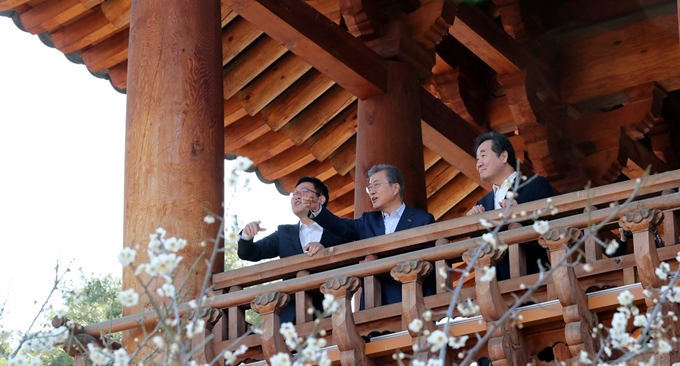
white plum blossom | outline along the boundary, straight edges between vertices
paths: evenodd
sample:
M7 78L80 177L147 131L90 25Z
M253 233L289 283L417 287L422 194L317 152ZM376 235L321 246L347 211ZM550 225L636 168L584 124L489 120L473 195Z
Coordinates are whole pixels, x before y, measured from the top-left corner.
M666 340L662 338L658 338L656 348L657 353L660 354L666 354L671 352L672 348L669 342Z
M239 176L234 172L232 172L229 177L225 179L225 185L229 188L233 188L237 185L239 180Z
M465 344L469 338L469 336L465 335L458 337L450 337L448 341L448 345L453 349L457 349L462 348L466 345Z
M178 257L173 253L161 253L152 258L149 264L146 268L147 273L152 276L161 275L169 275L177 266L181 261L184 257Z
M429 358L426 366L443 366L443 364L441 360L436 358Z
M423 312L422 317L424 321L430 321L432 320L433 312L431 310L427 310Z
M496 278L496 270L495 266L484 266L482 269L482 274L480 278L481 283L482 282L488 282Z
M448 343L448 338L444 332L440 330L436 330L431 332L427 339L427 343L431 346L430 349L431 352L436 352L440 350L442 346Z
M339 304L335 301L335 297L333 295L329 294L324 294L324 299L322 303L324 311L327 313L333 313L337 311L339 307Z
M448 272L447 268L442 266L443 267L439 267L437 271L438 271L438 275L443 278L447 278L448 276Z
M414 359L410 361L410 364L412 366L426 366L425 362L420 360Z
M423 326L423 321L419 319L416 318L411 321L408 326L408 329L415 333L419 333L421 330Z
M187 243L186 239L172 237L168 239L166 239L163 243L163 245L166 251L173 252L173 253L178 251L186 247Z
M216 221L214 216L212 215L206 215L203 220L205 224L212 224Z
M617 250L619 248L619 244L617 240L611 240L608 244L605 250L605 253L610 256L614 254Z
M253 163L248 157L242 156L238 156L235 160L233 165L234 169L239 170L245 171L251 167Z
M24 355L18 355L8 360L7 365L8 366L27 366L29 365L27 357Z
M157 253L162 247L162 243L158 233L154 233L149 235L149 242L147 246L149 252L153 254L153 253Z
M121 265L126 266L131 265L134 261L136 256L136 252L133 248L129 247L124 247L121 251L118 256L118 259L121 264Z
M484 218L480 219L480 223L483 227L488 228L494 227L493 226L493 224L489 221L486 219L482 219Z
M486 233L482 235L482 238L483 240L494 248L496 248L497 244L497 241L495 235L492 233Z
M285 341L289 348L294 349L298 346L298 336L294 326L291 322L288 322L281 324L280 331L279 329L280 334L284 336Z
M108 363L109 363L109 357L105 354L103 350L94 344L93 343L89 343L88 345L89 355L90 360L92 361L94 365L104 365Z
M586 271L584 272L588 273L593 271L593 267L591 263L587 263L582 266L583 271Z
M122 305L127 307L131 307L137 305L139 298L139 294L136 293L134 289L130 289L122 291L119 294L119 299Z
M121 348L113 352L114 364L116 366L125 366L129 365L130 359L130 358L125 349Z
M670 268L669 264L665 262L661 262L658 268L655 269L655 274L662 280L667 280L670 272Z
M239 235L237 232L229 230L230 231L226 231L225 236L225 242L228 243L237 243L240 238L239 239Z
M584 364L591 364L592 362L589 358L589 357L588 353L584 350L581 350L579 354L579 358L578 359L579 363Z
M633 323L634 326L639 327L643 327L647 325L647 316L645 315L638 315L636 316L635 317Z
M152 338L152 342L157 348L161 348L164 347L165 343L164 338L161 336L155 336Z
M478 305L473 303L471 299L468 298L465 303L461 302L457 304L457 310L460 312L461 316L466 317L474 316L478 314L480 309Z
M285 353L280 352L270 358L269 363L272 366L291 366L291 361L289 355Z
M159 296L164 297L173 298L175 295L175 286L169 283L165 283L159 288L156 291Z
M618 301L621 306L628 306L632 305L634 299L634 295L628 290L626 290L618 294L617 299Z
M510 191L508 191L506 195L506 198L509 200L513 200L515 197L516 196L514 192Z
M533 227L534 231L541 235L545 234L549 229L549 222L545 220L539 220L535 222L534 221Z
M197 335L203 332L205 328L205 321L202 319L198 319L195 321L189 322L186 327L186 333L188 338L191 339L196 335Z

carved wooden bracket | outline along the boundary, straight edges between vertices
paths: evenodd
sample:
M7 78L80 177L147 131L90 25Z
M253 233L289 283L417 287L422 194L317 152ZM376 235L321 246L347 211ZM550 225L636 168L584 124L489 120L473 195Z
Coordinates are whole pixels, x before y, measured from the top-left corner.
M524 43L530 40L521 15L520 4L520 0L492 0L498 9L503 27L507 33L520 43Z
M661 210L650 208L652 209L640 209L633 212L626 213L619 221L619 226L625 230L635 233L645 232L655 228L664 220L664 214Z
M326 281L320 288L321 292L325 294L329 294L334 296L339 306L338 310L332 314L333 339L337 345L340 352L340 363L344 366L352 366L350 365L364 366L372 364L371 360L366 356L364 341L356 327L351 309L351 297L360 288L360 280L352 276L345 276Z
M359 38L371 38L375 37L380 33L377 4L375 1L361 0L339 0L340 11L350 34Z
M224 334L223 327L218 327L215 329L216 326L222 318L222 310L215 308L208 308L203 310L203 319L205 322L205 328L204 332L205 338L201 339L195 339L194 343L200 342L213 336L213 341L209 341L205 343L204 348L205 356L207 360L211 360L217 357L214 347L214 341L222 341Z
M280 352L289 353L283 337L280 333L280 329L281 323L280 318L280 314L283 308L289 303L289 294L281 293L277 291L258 295L251 303L251 308L260 314L262 335L261 334L262 344L262 351L266 359L269 359Z
M492 331L493 326L509 308L503 299L496 277L488 281L481 281L482 273L478 270L487 265L493 265L502 257L503 252L485 245L485 249L480 258L475 264L475 277L476 283L475 290L477 302L480 307L480 311L487 323L487 331ZM488 343L488 354L494 364L525 365L529 360L527 356L524 335L510 321L506 321L496 329ZM480 248L475 246L463 255L463 260L469 264Z
M553 269L552 276L555 291L563 307L563 318L565 322L565 338L572 356L577 357L582 349L590 354L594 354L597 348L597 344L591 336L591 331L594 323L592 314L589 309L587 296L580 286L573 267L570 264L574 263L573 256L566 259L565 265L559 266ZM583 238L583 232L576 228L568 227L566 228L557 228L549 231L539 238L539 243L550 250L551 263L558 263L566 254L566 250Z
M484 109L483 100L475 95L480 94L473 88L478 88L474 82L470 81L468 77L461 70L459 66L453 70L433 76L437 91L443 103L456 112L462 118L472 125L478 128L484 124Z

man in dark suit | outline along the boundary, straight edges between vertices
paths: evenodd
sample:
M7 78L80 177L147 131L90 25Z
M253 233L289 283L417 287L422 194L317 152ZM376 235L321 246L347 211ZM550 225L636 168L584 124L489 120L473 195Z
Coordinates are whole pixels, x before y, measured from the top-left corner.
M353 240L360 240L434 223L434 217L430 213L406 206L403 202L403 191L404 187L402 174L396 167L383 164L374 166L368 171L369 181L366 189L375 211L369 212L364 212L360 218L352 220L338 217L328 210L310 201L305 201L305 205L309 210L309 216L323 227L337 235ZM401 302L401 284L390 277L383 280L381 297L383 305ZM426 280L422 287L424 296L435 294L436 290L434 271Z
M283 258L304 253L309 256L313 256L322 249L345 243L349 241L326 230L306 216L308 211L302 203L302 196L309 196L316 202L323 206L329 201L329 189L319 179L311 177L302 177L298 181L294 190L291 194L291 207L293 212L300 220L299 224L285 225L279 225L277 231L260 240L253 242L254 235L266 229L260 227L260 221L255 221L246 225L241 234L238 244L238 257L244 260L253 261L277 257ZM295 318L295 311L294 298L283 311L281 315L281 322L293 322ZM323 297L320 293L312 295L313 304L316 309L322 310Z
M504 135L494 132L490 132L480 135L475 142L475 148L477 160L476 167L482 180L493 184L493 190L483 197L466 215L471 215L497 209L504 208L508 205L514 205L546 198L553 196L552 188L544 177L534 176L520 183L520 187L511 199L507 198L507 193L513 190L515 180L522 175L515 171L517 164L514 149L509 140ZM538 273L537 261L540 260L544 263L549 263L545 250L537 244L526 246L527 273ZM506 254L496 267L497 277L500 281L510 277L508 256Z

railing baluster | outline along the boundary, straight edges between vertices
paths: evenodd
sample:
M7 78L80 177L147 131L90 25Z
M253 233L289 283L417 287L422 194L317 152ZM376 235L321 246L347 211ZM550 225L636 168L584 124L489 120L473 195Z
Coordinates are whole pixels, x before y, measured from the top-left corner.
M280 352L289 353L283 337L280 332L281 325L280 314L283 309L289 302L289 295L277 291L256 296L251 303L251 308L260 314L261 326L262 352L267 361L273 356Z
M309 314L306 309L311 306L311 298L307 291L300 291L295 293L296 319L296 324L300 324L314 320L313 319L313 314ZM299 271L296 275L297 278L306 276L311 273L307 271Z

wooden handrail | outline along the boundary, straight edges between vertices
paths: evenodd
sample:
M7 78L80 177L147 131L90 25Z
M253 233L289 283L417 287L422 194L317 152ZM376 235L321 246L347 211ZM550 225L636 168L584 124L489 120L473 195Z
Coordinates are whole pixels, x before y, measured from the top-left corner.
M311 257L301 255L290 257L216 274L212 277L215 289L228 288L235 285L244 287L283 278L294 277L299 270L306 270L316 272L356 263L368 255L377 254L388 255L397 251L413 251L414 247L443 238L456 238L474 236L486 230L480 223L480 219L494 220L498 218L498 210L477 215L463 217L391 234L345 244L327 249ZM627 181L553 197L553 205L562 213L583 209L587 205L597 205L626 200L635 188L635 181ZM644 195L680 186L680 170L646 177L639 195ZM543 200L517 205L515 212L525 211L530 212L546 208L546 202ZM551 219L547 211L542 217ZM530 240L536 237L528 237L521 240Z
M388 272L398 263L415 258L430 261L460 257L473 246L478 245L479 238L474 238L379 259L377 260L330 270L284 281L250 288L235 292L216 296L205 303L205 307L226 308L248 304L255 296L268 292L279 291L285 293L292 293L316 288L329 279L351 275L359 277ZM654 208L666 210L680 207L680 192L660 197L656 197L633 202L625 208L612 207L550 221L552 227L584 227L591 223L597 223L620 210L619 215L643 208ZM457 230L454 226L456 219L386 236L363 241L364 245L372 243L384 244L388 236L402 243L414 243L431 241L435 238L447 237L446 233ZM85 333L99 335L102 330L106 332L117 332L134 328L141 322L148 325L153 324L158 320L155 312L150 311L84 327ZM499 233L501 239L510 245L536 239L538 235L530 226ZM521 282L526 282L534 275L500 282L501 292L516 290ZM276 262L287 262L289 266L297 264L300 269L304 264L308 269L310 260L302 261L295 258L286 258ZM188 311L189 307L185 304L179 307L182 314ZM260 273L265 272L261 267L270 263L253 266L259 268ZM477 221L481 216L467 218Z

